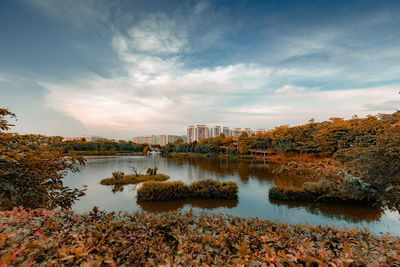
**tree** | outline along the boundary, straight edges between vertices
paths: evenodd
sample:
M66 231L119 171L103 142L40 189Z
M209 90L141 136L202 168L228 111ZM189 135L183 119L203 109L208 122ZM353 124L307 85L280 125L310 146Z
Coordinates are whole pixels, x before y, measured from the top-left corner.
M60 145L62 137L50 137L39 135L20 135L16 133L7 133L11 126L5 118L7 116L15 117L15 115L6 109L0 109L0 204L2 208L9 208L20 205L31 208L70 208L77 199L84 195L85 189L72 189L64 186L62 180L66 174L70 171L74 172L78 171L77 163L84 164L84 158L71 156L66 158L63 153L63 149Z
M390 208L400 210L400 127L389 127L384 132L378 136L375 145L354 147L346 152L344 155L343 161L347 162L360 176L364 181L368 183L378 192L379 200Z
M247 132L243 131L238 138L238 146L239 154L241 154L243 155L248 153L248 146L249 140Z

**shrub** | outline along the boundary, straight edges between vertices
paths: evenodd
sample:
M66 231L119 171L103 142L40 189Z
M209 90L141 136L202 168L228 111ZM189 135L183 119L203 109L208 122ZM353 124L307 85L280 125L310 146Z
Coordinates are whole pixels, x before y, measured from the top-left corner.
M204 180L192 183L192 184L188 186L188 189L192 198L205 199L212 198L216 198L218 197L218 193L221 185L218 181L207 179L209 180Z
M237 199L238 188L237 184L233 182L225 182L221 183L210 179L209 180L199 181L187 186L181 182L168 182L164 183L158 182L146 182L138 191L137 195L139 201L158 200L169 200L190 198L195 199Z
M188 187L183 183L179 181L169 182L150 181L143 184L143 186L139 189L137 193L137 197L138 201L161 200L166 200L183 199L189 197Z
M218 198L221 199L233 199L237 198L238 191L238 187L236 183L232 182L223 182L220 187L219 191L219 195Z
M269 196L271 199L287 201L313 201L317 198L316 197L309 193L301 189L297 189L293 188L284 190L277 187L272 187L269 191Z
M398 266L400 255L400 238L387 235L377 236L359 228L352 229L338 228L326 226L279 223L253 218L243 218L210 214L202 214L196 217L192 212L184 213L164 213L157 215L139 212L134 214L118 213L107 213L96 210L85 214L76 214L64 211L30 210L15 209L11 212L0 212L0 247L0 265L5 266L98 266L107 265L116 266L120 265L133 266L184 266Z

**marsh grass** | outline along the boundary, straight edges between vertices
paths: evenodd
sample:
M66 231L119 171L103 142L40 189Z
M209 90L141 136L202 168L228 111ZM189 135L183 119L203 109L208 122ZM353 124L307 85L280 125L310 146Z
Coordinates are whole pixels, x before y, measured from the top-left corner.
M170 177L166 175L162 174L148 175L137 175L139 176L133 175L120 175L122 174L114 175L114 172L112 178L107 178L103 179L100 183L103 185L121 185L136 184L149 181L158 181L160 182L168 180Z
M152 181L144 183L142 187L138 190L137 197L138 201L172 200L183 199L237 199L238 188L237 184L233 182L225 182L221 183L210 179L193 183L190 185L186 185L179 181L161 183L163 182Z

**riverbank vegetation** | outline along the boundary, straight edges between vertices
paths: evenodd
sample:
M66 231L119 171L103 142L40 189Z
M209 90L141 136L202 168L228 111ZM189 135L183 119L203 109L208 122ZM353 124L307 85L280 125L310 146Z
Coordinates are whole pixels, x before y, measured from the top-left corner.
M101 155L115 155L119 153L129 154L130 153L142 153L147 144L137 144L130 141L119 140L119 141L104 139L106 138L102 138L95 141L86 142L88 141L82 140L66 141L59 144L63 147L63 151L65 154L82 155L90 156Z
M400 167L400 159L392 153L392 149L398 149L400 144L394 144L383 149L379 140L371 151L360 153L354 158L345 163L333 159L303 160L291 161L280 166L275 172L291 175L298 177L306 177L311 180L306 182L300 187L292 188L279 185L269 190L269 197L276 200L295 201L336 202L355 203L385 207L395 210L400 210L400 179L399 175ZM365 160L365 157L370 158L374 158L375 161Z
M156 181L144 183L141 188L138 189L137 196L137 201L155 201L166 200L189 199L237 199L238 188L237 184L233 182L220 182L208 179L206 180L195 182L189 185L186 185L180 181L168 182L156 182Z
M290 224L263 221L256 218L242 218L209 214L194 215L190 212L186 213L164 213L157 215L138 213L132 215L100 212L96 209L89 213L79 215L69 211L27 210L16 208L12 211L0 212L0 251L0 265L39 265L43 264L56 265L119 265L124 264L129 266L150 265L234 265L315 266L397 266L400 255L400 238L386 235L376 236L365 230Z

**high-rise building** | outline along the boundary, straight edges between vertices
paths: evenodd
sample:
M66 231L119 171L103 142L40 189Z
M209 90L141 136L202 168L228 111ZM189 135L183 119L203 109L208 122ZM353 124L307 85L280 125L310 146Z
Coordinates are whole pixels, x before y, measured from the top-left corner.
M162 146L164 146L170 143L174 143L176 141L180 138L181 138L181 136L173 135L160 135L159 138L159 144Z
M221 134L222 130L221 132L221 126L213 126L209 128L209 137L217 137Z
M230 136L230 131L229 127L223 127L223 133L225 136L226 137Z
M239 137L241 133L241 128L234 128L233 132L233 136L235 137Z
M164 146L168 144L168 135L159 135L159 144L162 146Z
M195 141L196 139L196 134L195 127L193 126L188 126L187 129L187 142L190 143Z
M144 136L136 136L138 137L134 137L132 138L134 143L138 144L142 144L146 143L144 141Z
M200 141L205 138L208 138L209 137L208 133L209 135L208 127L205 125L197 125L196 128L196 140L199 141Z
M245 128L246 133L247 131L248 136L254 135L252 134L254 133L251 128Z

